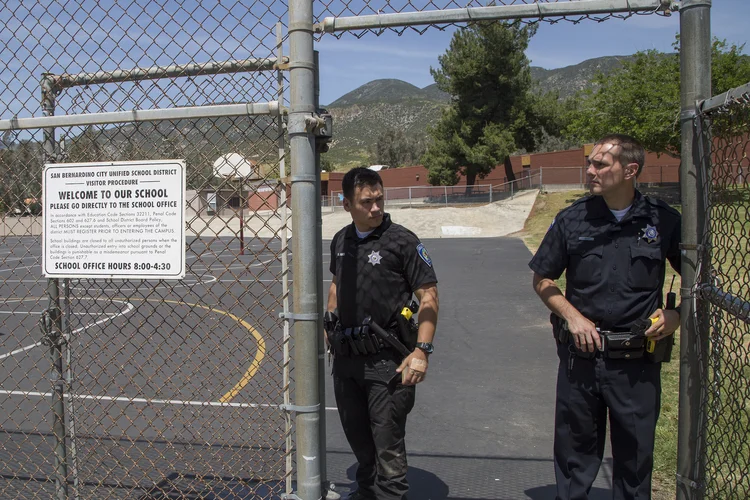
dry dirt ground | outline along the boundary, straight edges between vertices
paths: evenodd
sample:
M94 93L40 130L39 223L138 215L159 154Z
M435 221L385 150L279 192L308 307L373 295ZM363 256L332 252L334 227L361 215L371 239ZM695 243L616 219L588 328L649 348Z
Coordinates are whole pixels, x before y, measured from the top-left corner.
M391 210L386 206L386 210L390 213L393 221L406 227L416 233L420 239L471 237L494 237L505 236L522 230L539 191L535 190L520 193L513 198L479 206L427 208L395 208ZM323 215L323 239L331 239L338 230L352 221L350 215L341 209L335 212Z

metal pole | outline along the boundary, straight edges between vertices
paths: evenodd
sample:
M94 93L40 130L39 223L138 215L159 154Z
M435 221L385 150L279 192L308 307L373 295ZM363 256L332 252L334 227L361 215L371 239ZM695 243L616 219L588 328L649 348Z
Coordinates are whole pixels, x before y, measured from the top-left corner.
M537 20L550 17L602 14L606 15L619 12L632 13L641 11L668 10L672 4L671 0L587 0L576 2L554 2L546 3L538 2L514 5L500 5L480 7L380 14L345 17L327 17L315 27L316 31L329 33L367 29L378 29L408 26L486 21L493 20L531 18Z
M320 400L318 376L319 303L317 279L319 263L322 257L318 245L315 206L319 204L316 188L321 179L315 164L315 137L307 125L316 111L314 91L315 83L313 40L313 0L289 0L290 83L290 109L288 121L291 163L293 247L293 278L294 336L296 419L297 496L303 500L317 500L321 498L321 451L319 418Z
M702 385L704 380L701 359L708 351L708 335L696 321L695 305L698 299L692 296L699 253L697 247L705 227L706 207L703 200L701 178L696 169L701 168L702 159L699 154L698 142L702 138L695 135L696 101L709 97L711 81L711 47L710 16L711 0L685 0L680 9L681 125L681 168L680 175L682 214L682 232L681 297L683 306L681 313L680 384L678 433L677 500L702 500L704 436L702 431L701 414Z
M75 424L75 397L73 391L73 383L75 376L73 369L72 327L70 321L72 314L70 295L71 285L70 278L63 279L63 314L62 318L63 330L63 335L67 345L65 362L66 364L66 382L68 387L67 410L67 426L69 441L69 469L71 480L69 481L72 486L72 492L69 497L78 500L79 496L79 479L77 463L76 433Z
M253 115L270 115L275 116L284 112L276 101L262 103L251 103L199 106L189 107L137 110L110 112L76 114L44 117L16 118L5 120L0 120L0 131L62 127L70 127L99 124L119 124L125 122L137 123L155 121L173 121L185 119L195 120L201 118L231 117Z
M331 491L332 486L327 479L326 432L325 404L321 404L319 411L320 469L322 495L329 500L338 499L339 495ZM316 244L321 253L321 257L318 261L316 271L317 295L318 301L317 310L321 312L325 310L325 292L323 284L323 268L324 264L322 258L323 241L322 234L322 218L321 203L316 203ZM326 375L325 364L326 347L324 339L322 315L318 319L317 331L318 345L318 388L320 401L325 402L325 379ZM314 50L315 80L314 102L317 109L320 105L319 97L320 91L320 75L319 52ZM321 151L316 146L315 157L315 164L316 172L321 172L320 157ZM320 175L316 175L316 191L320 196L321 190L321 180Z
M281 187L279 195L281 216L283 222L280 234L281 244L282 290L282 305L284 314L283 329L283 369L282 373L283 381L283 401L286 406L291 405L290 392L290 355L289 348L290 344L289 295L289 263L288 240L288 226L289 222L287 200L286 168L285 161L285 140L283 116L279 115L277 119L279 171L279 180ZM285 426L285 450L286 454L285 467L285 492L290 495L293 491L292 474L293 470L292 449L293 451L292 425L290 413L286 412L284 416ZM278 101L283 107L284 89L283 74L279 68L277 72L277 83ZM276 24L276 35L278 58L283 56L283 37L281 23Z
M59 88L68 88L76 86L101 84L170 78L180 78L257 71L266 71L275 69L288 63L288 59L281 57L275 58L271 57L261 59L253 58L240 60L215 61L204 63L193 63L182 65L158 66L110 71L101 71L93 73L63 74L53 76L55 85Z
M411 209L412 205L412 189L413 188L409 187L409 206Z
M493 187L490 183L489 190L489 202L492 203L493 193Z
M445 204L447 207L447 186L444 186L444 196Z
M49 302L47 312L48 323L44 327L46 339L49 343L51 360L53 372L52 404L53 434L55 438L55 500L66 500L68 496L68 480L64 398L65 380L63 364L62 346L64 341L62 334L62 313L60 305L59 279L48 279L47 290ZM45 116L53 116L55 111L56 97L57 91L49 74L43 74L41 84L41 99L42 111ZM45 163L55 162L55 128L48 128L43 130L43 151Z

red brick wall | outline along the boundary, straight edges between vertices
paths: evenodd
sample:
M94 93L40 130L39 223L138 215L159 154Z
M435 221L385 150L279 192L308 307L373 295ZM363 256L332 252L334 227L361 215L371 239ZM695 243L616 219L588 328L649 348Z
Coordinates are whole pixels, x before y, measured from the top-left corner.
M511 156L511 162L516 179L522 177L524 172L543 170L543 183L548 184L577 184L586 182L585 168L586 160L583 147L572 150L530 154L531 166L525 169L522 165L522 156ZM648 152L646 158L646 165L639 179L639 183L677 183L679 179L679 159L666 155L658 156L654 153ZM379 172L386 188L429 185L427 169L422 166L412 166L402 168L382 170ZM504 165L499 165L484 179L477 178L476 184L488 184L495 185L507 182ZM329 177L327 194L341 191L341 181L345 173L337 172L330 172ZM465 185L466 181L465 177L461 176L457 185Z

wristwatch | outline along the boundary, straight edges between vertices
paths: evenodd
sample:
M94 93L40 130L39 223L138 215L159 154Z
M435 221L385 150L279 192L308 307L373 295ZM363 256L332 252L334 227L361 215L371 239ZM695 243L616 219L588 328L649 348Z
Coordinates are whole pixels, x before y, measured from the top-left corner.
M418 348L425 352L427 354L432 354L434 350L434 347L432 343L424 342L417 342L416 344L416 348Z

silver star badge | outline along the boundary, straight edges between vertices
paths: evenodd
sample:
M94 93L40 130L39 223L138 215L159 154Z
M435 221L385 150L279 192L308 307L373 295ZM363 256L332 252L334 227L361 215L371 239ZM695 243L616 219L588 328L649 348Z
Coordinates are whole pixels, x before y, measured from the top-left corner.
M380 264L382 258L379 252L380 251L371 251L371 252L368 256L368 262L374 266Z
M648 224L642 231L643 235L640 237L645 240L649 243L653 243L658 239L659 235L656 227Z

